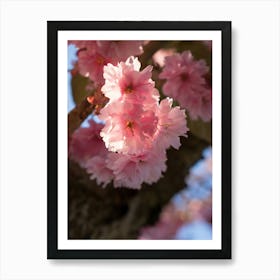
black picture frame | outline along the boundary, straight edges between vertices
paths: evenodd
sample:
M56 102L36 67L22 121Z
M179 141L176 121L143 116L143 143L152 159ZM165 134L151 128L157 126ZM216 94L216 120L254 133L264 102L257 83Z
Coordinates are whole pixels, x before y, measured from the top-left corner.
M47 87L48 97L47 104L48 108L47 139L48 159L47 168L48 175L47 208L47 258L50 259L231 259L231 21L203 21L170 22L142 21L144 22L124 21L117 22L109 21L47 21L47 63L48 67L47 72ZM58 30L108 30L112 31L125 30L166 30L170 31L174 30L220 30L222 35L222 121L221 125L222 129L222 161L221 172L222 176L221 180L222 184L222 202L221 206L222 220L221 234L222 238L222 246L221 250L77 250L73 249L69 250L62 250L58 249L58 152L58 126L57 122L58 118L58 102L57 98L58 90Z

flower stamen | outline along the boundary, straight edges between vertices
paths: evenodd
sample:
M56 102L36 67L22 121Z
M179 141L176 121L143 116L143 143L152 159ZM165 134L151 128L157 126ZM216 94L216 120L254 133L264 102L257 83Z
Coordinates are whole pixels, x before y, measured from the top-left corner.
M133 135L134 135L133 126L134 126L134 122L132 121L127 121L126 123L126 127L129 128L132 134Z
M127 86L124 91L125 94L129 94L133 93L133 87L130 85L131 86Z

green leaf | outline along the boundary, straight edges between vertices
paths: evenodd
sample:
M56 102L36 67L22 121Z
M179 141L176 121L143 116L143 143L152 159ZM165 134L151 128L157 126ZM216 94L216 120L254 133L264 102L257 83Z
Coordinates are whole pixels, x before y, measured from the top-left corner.
M89 79L77 73L78 74L73 75L71 81L72 93L74 101L77 104L81 103L89 94L88 90L86 90L86 88L89 83Z
M197 137L210 143L212 143L212 122L205 122L199 119L200 120L192 120L189 118L188 117L187 124L188 128L190 129L190 133L191 133Z

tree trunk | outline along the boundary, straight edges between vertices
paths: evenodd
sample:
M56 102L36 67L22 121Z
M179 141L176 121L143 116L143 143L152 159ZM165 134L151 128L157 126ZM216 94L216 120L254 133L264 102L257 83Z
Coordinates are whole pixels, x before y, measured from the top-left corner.
M68 224L69 228L68 234L70 239L137 239L139 231L143 226L150 225L156 222L163 207L171 198L176 193L185 187L184 179L187 174L189 169L195 162L201 158L201 153L204 148L210 145L209 141L199 138L190 132L188 138L181 138L182 145L179 150L169 149L168 153L167 170L159 181L152 185L145 185L139 190L133 190L126 188L114 188L111 184L104 188L97 185L95 181L89 179L87 173L74 162L69 161L68 170L68 184L69 192L68 196L69 216Z

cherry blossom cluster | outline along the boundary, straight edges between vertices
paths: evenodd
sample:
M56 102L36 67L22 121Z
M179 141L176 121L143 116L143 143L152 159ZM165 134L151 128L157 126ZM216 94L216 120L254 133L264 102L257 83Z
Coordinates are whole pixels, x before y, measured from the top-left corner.
M152 66L148 66L140 72L141 65L137 58L130 57L124 62L119 62L116 66L110 63L104 66L104 78L105 82L101 90L109 100L105 107L100 111L99 118L106 124L102 125L91 122L89 128L80 128L74 133L70 145L70 156L78 161L96 181L104 186L113 181L114 187L126 187L140 190L142 183L151 184L158 181L166 169L166 150L171 146L178 150L180 146L180 136L185 136L188 130L186 122L185 111L177 107L172 107L173 100L168 97L159 102L159 94L151 77ZM83 139L88 137L90 145L98 147L98 149L93 148L85 154L82 146Z
M86 41L79 40L77 41L69 41L69 44L74 44L78 49L77 55L78 57L77 67L80 74L84 76L89 77L91 81L93 81L96 87L100 86L104 84L103 72L103 68L106 64L110 63L116 65L120 61L125 61L129 56L134 55L140 55L143 51L143 47L144 41L94 41L90 40Z
M179 102L180 106L186 109L192 119L200 118L204 121L210 121L212 117L212 91L206 80L205 76L208 74L209 70L204 60L195 60L190 51L184 51L182 54L176 53L165 58L165 62L163 70L159 76L160 79L167 79L163 86L163 90L164 94L173 98Z

